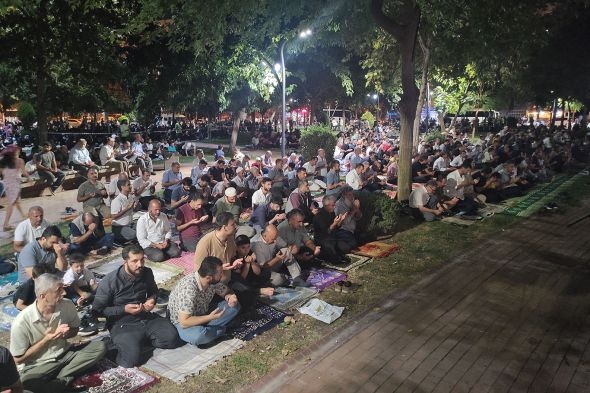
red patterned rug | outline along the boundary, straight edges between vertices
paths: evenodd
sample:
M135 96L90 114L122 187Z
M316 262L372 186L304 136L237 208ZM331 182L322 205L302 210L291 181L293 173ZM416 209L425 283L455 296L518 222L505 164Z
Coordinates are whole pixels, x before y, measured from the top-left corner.
M184 270L183 274L186 275L190 273L194 272L194 262L195 254L193 253L183 251L180 257L170 259L165 262L166 264L178 267Z

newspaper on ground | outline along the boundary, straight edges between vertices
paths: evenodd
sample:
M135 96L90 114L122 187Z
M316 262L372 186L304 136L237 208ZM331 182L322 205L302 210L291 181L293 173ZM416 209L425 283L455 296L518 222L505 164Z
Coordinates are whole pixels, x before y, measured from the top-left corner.
M328 324L330 324L341 316L344 309L344 307L335 306L328 303L320 299L314 298L298 309L298 311Z

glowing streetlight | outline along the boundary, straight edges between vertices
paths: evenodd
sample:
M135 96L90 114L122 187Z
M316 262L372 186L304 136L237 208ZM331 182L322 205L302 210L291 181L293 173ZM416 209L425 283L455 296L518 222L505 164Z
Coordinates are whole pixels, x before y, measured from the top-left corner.
M288 40L286 39L281 43L280 50L281 62L280 67L282 75L282 125L281 152L283 158L286 154L286 77L284 55L284 51L285 45ZM299 38L305 38L309 37L312 33L311 29L307 29L299 33ZM277 68L275 64L275 70Z
M377 105L376 113L377 117L377 121L379 121L380 117L379 119L380 106L379 99L380 98L378 93L374 93L371 95L372 94L367 94L367 97L369 97L376 101Z

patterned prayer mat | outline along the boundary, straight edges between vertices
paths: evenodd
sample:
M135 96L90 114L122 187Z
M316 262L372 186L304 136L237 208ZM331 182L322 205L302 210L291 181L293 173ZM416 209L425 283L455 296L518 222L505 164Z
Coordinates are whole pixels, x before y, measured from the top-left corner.
M267 305L260 304L256 307L254 315L251 313L238 315L228 328L228 332L233 338L248 341L268 330L272 329L283 321L287 314L277 310Z
M328 268L340 271L346 272L363 265L373 260L373 258L359 255L351 254L347 254L351 261L349 264L331 264L328 262L324 262L323 265Z
M180 257L167 260L165 264L179 268L183 270L183 276L194 272L194 258L195 254L190 252L183 251Z
M270 297L260 297L258 300L281 311L286 312L299 306L318 293L317 289L312 287L308 288L302 287L297 287L293 288L289 287L277 287L275 291L274 295Z
M177 383L183 382L187 376L197 374L222 358L230 355L244 345L244 341L237 339L232 339L220 342L210 348L202 349L192 345L187 344L181 347L174 349L155 349L153 355L143 367L159 375L167 378Z
M302 277L309 283L320 291L333 284L346 279L347 275L343 272L331 269L325 268L317 268L313 267L309 270L304 270L302 273Z
M20 311L14 307L12 300L12 296L8 296L0 301L0 331L10 331L12 323Z
M528 217L540 210L546 204L556 198L559 193L562 192L571 186L581 174L577 174L569 178L567 175L558 175L552 182L538 185L523 197L516 198L512 201L508 201L508 205L503 212L503 214L522 217Z
M374 258L380 258L385 257L399 250L399 246L394 243L388 243L376 241L368 243L361 246L356 249L352 250L352 253L358 255Z
M11 297L14 292L18 286L18 273L19 272L15 271L7 274L0 275L0 299L7 297Z
M145 390L159 381L158 379L136 368L123 368L104 358L92 371L85 375L78 378L74 381L74 386L81 388L86 388L89 393L137 393Z

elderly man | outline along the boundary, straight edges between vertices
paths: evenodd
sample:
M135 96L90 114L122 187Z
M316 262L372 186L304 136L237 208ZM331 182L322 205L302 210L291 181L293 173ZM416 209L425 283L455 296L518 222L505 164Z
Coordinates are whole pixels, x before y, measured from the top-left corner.
M208 344L219 338L225 333L226 327L238 313L240 309L240 305L236 296L221 280L223 273L222 261L218 257L209 256L204 258L197 272L188 275L181 279L172 290L169 298L168 309L171 321L176 328L181 339L189 344L198 346ZM222 297L222 301L211 303L215 295Z
M287 214L287 220L278 225L277 229L280 237L286 242L292 253L300 262L311 262L315 257L319 255L321 251L321 247L314 244L303 224L305 216L303 212L298 209L294 209Z
M181 244L181 248L190 252L194 251L198 242L202 235L201 225L208 221L209 217L206 213L203 207L205 202L201 193L197 189L190 192L188 203L187 203L178 208L176 212L176 229L179 231Z
M29 208L28 214L28 218L17 225L14 233L13 246L13 250L17 253L21 252L26 245L35 241L40 238L43 232L50 224L47 220L44 219L44 211L42 207L38 206L33 206Z
M429 180L423 185L421 185L410 193L409 200L409 204L413 216L418 219L423 219L427 221L433 221L441 218L444 211L442 207L438 205L438 201L437 198L432 198L432 196L435 192L437 188L437 184L436 180Z
M347 253L358 245L356 229L356 224L362 217L361 207L359 199L356 199L352 188L348 186L344 186L342 189L341 195L336 204L334 211L337 217L343 217L343 220L335 234L338 241L348 245L342 250Z
M36 156L36 160L37 172L40 178L45 180L50 187L52 194L57 190L64 180L65 174L60 170L58 168L54 153L51 151L52 147L49 142L45 142L42 147L42 152Z
M92 168L97 165L91 160L89 152L86 147L87 143L85 139L81 138L77 143L71 150L69 154L70 158L70 163L76 171L78 171L82 176L86 176L86 173Z
M32 271L34 266L40 264L47 264L53 266L62 272L66 271L68 267L68 263L66 257L66 251L67 247L64 244L60 243L62 236L61 232L58 227L54 225L49 225L43 232L39 239L26 245L21 252L19 256L18 267L18 282L22 284L32 277Z
M116 154L114 149L115 143L115 139L112 137L107 137L105 144L101 148L99 153L99 157L102 165L116 170L120 173L127 173L128 169L128 165L126 161L122 160L116 160Z
M62 280L51 274L43 274L35 280L36 301L18 315L12 325L10 343L10 348L13 356L20 369L21 379L25 389L29 389L37 393L54 393L67 391L75 377L81 374L99 362L106 355L106 348L104 342L100 341L91 342L83 346L75 346L69 343L68 339L75 337L80 326L80 321L74 304L68 299L64 299L65 292Z
M234 220L239 223L240 215L242 212L242 207L241 202L238 198L236 188L230 187L226 189L225 188L224 197L217 200L213 208L213 215L216 216L221 213L225 212L229 212L234 216ZM215 222L215 220L212 221Z
M108 197L108 193L103 183L98 180L98 168L94 166L88 170L88 180L81 184L78 190L77 197L77 201L83 203L83 211L89 211L96 210L104 218L110 218L110 208L105 204L104 199Z
M150 347L170 349L175 348L180 345L177 331L167 318L162 317L152 312L156 305L156 299L158 290L152 270L145 266L144 252L140 246L133 244L125 247L122 252L123 264L117 269L107 274L99 283L93 304L93 310L107 318L107 327L110 332L112 342L117 351L116 362L123 367L136 367L146 360L146 341Z
M182 173L180 171L180 163L176 161L171 164L171 168L167 170L163 173L162 182L162 186L164 189L164 199L166 203L170 203L173 190L179 186L180 188L183 177Z
M134 228L133 215L135 209L139 203L135 197L131 195L131 184L129 180L118 180L117 183L119 194L111 203L112 233L114 236L114 241L120 244L126 244L136 240L137 236L136 232Z
M161 201L154 199L149 202L148 212L143 215L138 219L136 227L137 239L148 259L155 262L160 262L177 257L182 253L177 244L171 240L172 234L170 225L167 215L161 212Z
M278 236L276 225L268 224L261 233L252 238L251 245L259 265L271 271L270 275L271 283L276 286L284 285L289 282L284 272L285 270L289 272L295 286L309 287L310 285L301 276L301 268L297 261L293 255L296 251L296 247L288 247L286 242Z
M313 219L314 231L314 241L321 246L321 252L320 257L325 260L331 263L341 263L348 262L345 255L354 247L350 247L345 240L340 241L337 237L338 232L347 215L336 215L335 211L336 201L336 196L332 195L325 195L322 202L322 207Z
M139 166L141 170L147 169L153 176L155 173L153 170L153 166L152 161L148 153L144 152L143 147L144 142L141 134L134 134L134 141L131 146L131 150L132 150L136 158L136 162L138 166Z
M70 253L79 252L83 254L87 254L91 251L96 250L97 255L106 255L113 248L114 237L113 233L106 233L101 219L99 215L90 211L82 212L76 219L69 223L70 237L71 242L70 249Z

